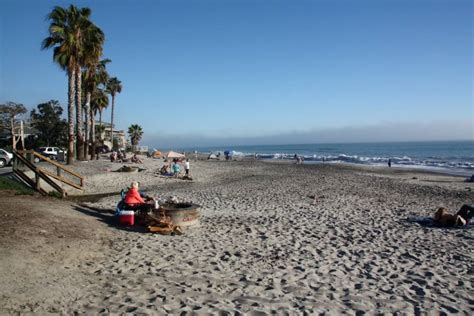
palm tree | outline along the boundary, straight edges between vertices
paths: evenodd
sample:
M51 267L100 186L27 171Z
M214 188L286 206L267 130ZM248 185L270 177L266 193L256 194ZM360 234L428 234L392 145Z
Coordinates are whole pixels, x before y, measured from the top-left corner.
M136 151L136 147L141 139L143 134L143 132L142 127L137 124L132 124L128 129L128 133L130 137L133 149L133 151Z
M106 98L101 98L99 103L97 105L97 109L99 113L99 126L103 126L102 117L103 110L104 110L108 107L109 103L109 100L106 93L103 91L103 97L106 96L104 97Z
M121 93L122 89L121 81L116 78L118 77L113 77L111 78L110 78L107 84L107 92L111 95L112 99L111 118L111 141L113 145L113 142L114 114L115 101L115 97L117 93Z
M105 86L108 80L108 74L106 70L106 64L112 61L109 59L105 59L98 62L90 61L92 62L88 63L84 72L84 91L86 92L85 103L85 142L87 145L84 149L84 158L87 158L88 153L88 147L89 141L92 145L92 156L95 151L95 138L90 136L95 134L95 128L91 128L95 122L95 114L97 113L97 109L93 110L90 105L92 96L95 92L100 86Z
M104 41L104 36L102 32L99 28L95 27L94 29L86 33L91 37L87 39L81 60L81 66L85 67L85 74L88 75L88 70L93 70L99 62L99 59L102 54L102 50ZM78 159L82 160L87 158L87 154L88 142L86 142L87 137L86 136L89 125L88 123L89 103L86 102L86 108L84 111L86 115L85 122L86 120L86 133L83 129L84 125L82 121L82 103L77 101L77 137L77 147ZM82 100L80 88L81 86L80 68L77 72L78 75L77 80L77 94L76 101ZM86 94L86 100L87 98L87 92Z
M107 107L109 101L107 95L104 90L100 89L96 89L93 94L91 100L91 138L94 144L95 140L95 133L96 129L95 124L95 119L96 113L100 111L101 114L103 108ZM99 126L102 126L101 120Z
M68 9L56 6L48 16L50 22L49 31L49 36L42 41L42 49L46 49L53 48L53 60L60 65L62 69L67 71L68 77L68 131L69 139L67 161L68 164L72 164L74 159L74 105L78 110L78 122L82 120L81 99L81 79L80 70L81 64L84 60L84 53L91 50L85 49L92 46L96 49L100 49L103 42L103 33L88 19L92 11L88 8L78 8L71 4ZM82 127L79 125L78 131L79 141L83 142Z

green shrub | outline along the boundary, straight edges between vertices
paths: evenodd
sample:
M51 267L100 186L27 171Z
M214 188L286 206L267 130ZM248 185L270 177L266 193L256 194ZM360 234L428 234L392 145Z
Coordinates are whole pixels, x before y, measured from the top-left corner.
M62 197L61 193L60 193L56 191L50 191L49 193L48 191L48 196L60 199L62 199Z
M34 194L34 190L24 185L5 176L0 176L0 191L3 190L11 190L15 191L15 194L20 195L32 195Z

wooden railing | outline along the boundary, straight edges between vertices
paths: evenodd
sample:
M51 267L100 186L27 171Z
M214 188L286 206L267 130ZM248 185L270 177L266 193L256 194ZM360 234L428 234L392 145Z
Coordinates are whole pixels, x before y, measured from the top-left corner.
M43 194L47 193L40 187L40 178L48 184L54 189L60 193L63 198L68 193L50 178L55 179L65 184L80 190L84 190L84 178L80 175L72 171L55 161L32 150L25 150L23 151L13 151L14 156L13 167L13 171L24 181L35 189ZM56 173L46 169L38 167L34 162L37 159L42 160L55 167L56 169ZM22 165L34 172L35 176L34 180L27 176L19 165ZM63 174L71 176L73 180L65 178Z

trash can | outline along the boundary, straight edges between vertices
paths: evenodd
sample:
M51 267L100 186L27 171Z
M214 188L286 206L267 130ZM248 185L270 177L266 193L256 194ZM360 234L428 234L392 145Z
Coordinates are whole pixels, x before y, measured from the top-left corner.
M61 161L65 161L65 152L63 151L59 151L57 157L58 160Z

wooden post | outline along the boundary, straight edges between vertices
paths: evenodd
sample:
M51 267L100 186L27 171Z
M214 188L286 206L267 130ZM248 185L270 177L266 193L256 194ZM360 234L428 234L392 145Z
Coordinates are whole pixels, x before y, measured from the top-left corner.
M24 137L24 129L23 120L21 120L20 123L20 137L22 144L22 149L25 150L26 150L25 146Z
M38 190L39 192L40 188L40 178L38 173L35 173L35 180L36 190Z
M14 120L14 116L12 116L10 120L10 124L12 140L12 149L15 150L16 150L15 132Z

